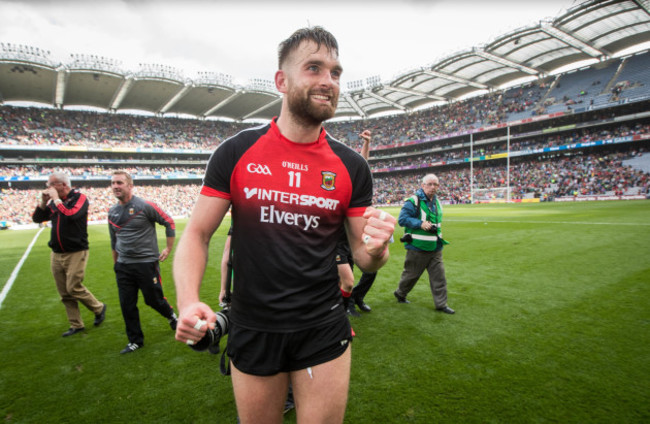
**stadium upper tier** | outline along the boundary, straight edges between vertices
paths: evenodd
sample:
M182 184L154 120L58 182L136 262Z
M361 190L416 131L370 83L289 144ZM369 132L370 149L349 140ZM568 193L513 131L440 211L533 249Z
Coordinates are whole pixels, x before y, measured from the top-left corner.
M628 109L641 110L650 97L650 53L644 52L632 56L601 63L583 69L460 101L436 106L412 113L371 119L326 123L327 129L343 142L358 149L360 145L359 133L365 129L373 130L371 159L394 155L397 150L412 150L420 146L462 135L478 137L495 129L519 126L525 123L548 120L583 121L588 114L607 114L609 109ZM170 117L151 117L69 110L1 107L0 112L0 137L5 150L14 145L28 145L40 150L70 150L72 146L82 146L86 149L108 149L143 152L147 150L181 152L180 156L187 159L208 154L224 139L252 125L216 120L185 119ZM617 111L617 116L630 113Z
M528 80L545 81L555 70L569 65L602 63L606 68L618 54L638 44L650 41L650 0L594 0L583 2L553 19L504 34L483 44L402 73L387 81L371 76L363 80L347 82L347 89L342 93L335 118L365 118L388 113L406 113L441 102L454 102L469 95L494 92L507 85ZM110 111L138 110L160 115L189 115L201 118L228 118L236 121L267 120L279 114L281 98L271 81L254 80L245 86L233 85L231 76L206 71L189 78L180 70L162 65L144 64L136 71L123 69L119 60L89 55L72 54L69 63L54 61L50 52L34 47L0 43L0 102L23 101L36 102L59 108L70 106L91 106ZM609 98L592 94L587 98L596 104ZM614 66L602 74L610 71L617 75ZM565 95L557 87L560 98Z

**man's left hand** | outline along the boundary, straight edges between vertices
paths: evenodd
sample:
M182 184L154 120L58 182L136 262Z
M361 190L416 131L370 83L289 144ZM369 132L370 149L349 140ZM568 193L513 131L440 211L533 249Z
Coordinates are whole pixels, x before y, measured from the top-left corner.
M362 240L365 245L369 255L377 257L383 257L394 231L397 220L391 215L384 211L376 209L373 207L368 207L363 216L367 221L363 231Z
M50 200L54 201L60 199L60 198L56 189L52 187L50 187L45 190Z
M169 248L164 248L160 253L159 257L159 261L162 262L169 256L170 250Z

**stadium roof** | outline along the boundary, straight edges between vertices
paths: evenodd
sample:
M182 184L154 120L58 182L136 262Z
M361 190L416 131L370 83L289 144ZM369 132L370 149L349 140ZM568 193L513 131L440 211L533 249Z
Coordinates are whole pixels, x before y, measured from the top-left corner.
M582 3L553 19L507 33L483 45L459 52L435 62L406 72L386 82L374 77L348 83L341 95L335 118L368 118L381 114L408 112L439 102L455 101L470 95L492 90L523 80L544 78L560 68L589 61L604 61L633 46L650 41L650 0L595 0ZM123 69L119 61L92 55L71 55L69 63L57 63L50 59L50 52L34 47L0 43L0 102L20 101L41 103L55 107L94 107L111 111L142 111L160 115L178 114L209 118L225 118L237 121L267 120L280 113L281 98L272 81L254 80L244 87L233 84L231 76L207 72L199 73L193 78L186 78L181 70L161 65L142 64L136 72Z

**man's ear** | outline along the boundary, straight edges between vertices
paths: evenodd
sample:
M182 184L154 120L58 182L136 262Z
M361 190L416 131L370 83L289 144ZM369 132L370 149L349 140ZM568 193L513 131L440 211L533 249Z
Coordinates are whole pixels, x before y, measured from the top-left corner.
M287 90L286 81L287 76L283 70L278 70L275 75L275 81L276 87L279 92L284 94Z

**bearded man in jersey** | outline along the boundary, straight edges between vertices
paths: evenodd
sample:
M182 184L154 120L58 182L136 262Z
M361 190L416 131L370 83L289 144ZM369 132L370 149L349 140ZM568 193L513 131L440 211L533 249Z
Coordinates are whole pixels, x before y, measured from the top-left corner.
M174 273L180 317L175 339L188 344L196 343L216 321L215 312L199 299L199 289L206 265L209 241L232 204L233 278L237 285L232 295L227 352L231 361L233 386L239 417L242 423L280 423L290 381L295 394L297 422L343 422L347 400L351 360L350 346L351 328L342 302L335 259L335 249L341 230L345 225L355 263L363 270L376 271L389 259L388 244L396 223L394 217L370 207L372 198L372 178L366 161L357 153L331 137L321 126L322 122L334 116L339 95L342 68L336 39L322 27L299 29L279 46L279 69L275 75L276 88L284 95L280 116L265 125L243 131L222 143L210 157L201 191L178 247L174 263Z

